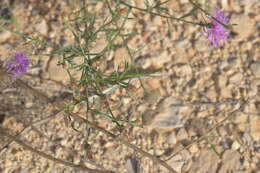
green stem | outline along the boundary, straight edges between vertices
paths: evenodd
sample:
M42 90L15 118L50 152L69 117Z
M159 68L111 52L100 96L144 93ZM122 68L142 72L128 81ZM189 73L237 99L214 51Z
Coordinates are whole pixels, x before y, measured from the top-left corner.
M223 23L214 17L209 13L205 10L201 8L198 4L194 3L192 0L188 0L190 1L191 4L192 2L192 5L199 9L201 11L206 15L213 19L214 20L221 25L227 29L229 29L229 26Z
M119 0L121 4L130 8L135 9L142 11L147 12L153 15L159 16L165 18L175 20L180 22L184 22L190 24L202 26L206 26L204 25L206 24L200 23L189 21L182 19L182 16L181 18L177 18L172 16L165 15L158 13L153 12L147 9L141 8L134 6L131 5L121 0Z

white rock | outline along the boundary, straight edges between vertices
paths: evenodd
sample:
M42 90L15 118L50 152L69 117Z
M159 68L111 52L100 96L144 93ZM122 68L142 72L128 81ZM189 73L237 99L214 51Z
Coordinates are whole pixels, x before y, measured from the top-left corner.
M242 15L238 15L240 16L235 16L231 22L231 23L238 24L233 28L238 34L237 38L236 36L235 39L238 41L243 41L247 39L252 35L257 32L257 28L254 20L249 17L250 16Z
M45 35L48 33L48 26L46 20L43 19L41 22L37 23L35 27L37 27L34 29L38 30L36 31L42 34Z
M260 117L258 116L250 116L250 125L251 123L250 127L251 135L255 141L259 141L260 139Z
M219 157L213 151L208 149L205 149L200 151L200 155L199 156L192 164L190 172L203 173L216 172L218 165Z
M186 139L188 139L188 134L184 128L182 128L178 131L177 136L177 140L180 141Z
M242 79L243 79L243 75L241 73L238 73L234 74L234 75L230 77L229 81L232 83L237 84L241 83Z
M256 76L260 76L260 61L256 62L255 61L252 65L251 63L250 69L251 69L253 74Z
M150 124L149 123L148 129L152 130L153 129L157 131L162 133L171 131L174 129L179 128L183 126L183 115L179 112L180 108L179 106L178 108L178 104L180 104L180 101L173 99L175 98L170 97L166 99L158 106L158 107L156 111L158 111L154 117L154 118Z
M174 131L172 132L171 133L168 137L167 139L167 143L172 144L176 144L177 142L177 140L175 132Z
M195 153L199 151L198 145L197 144L193 144L189 149L189 150L191 153Z
M236 150L240 148L240 144L236 141L234 141L231 148L234 150Z
M0 35L0 43L3 43L7 41L11 36L11 32L9 31L4 31L0 32L1 37Z
M176 172L181 173L182 171L182 167L184 166L184 162L185 162L181 155L177 155L175 156L168 161L167 162Z
M225 173L230 172L237 172L241 167L242 166L240 161L240 157L241 157L239 153L237 151L231 150L227 150L223 155L222 164L221 168L219 172L224 172L222 173L227 172Z

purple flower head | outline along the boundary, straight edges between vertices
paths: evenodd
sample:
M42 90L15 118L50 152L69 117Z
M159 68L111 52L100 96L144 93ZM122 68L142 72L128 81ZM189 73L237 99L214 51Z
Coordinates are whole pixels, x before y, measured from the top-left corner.
M21 52L16 54L15 55L15 61L8 62L6 63L7 65L7 72L11 72L13 75L14 79L16 79L16 77L21 75L25 73L29 70L29 66L30 60L25 54L26 53Z
M208 35L209 40L211 45L217 47L217 48L222 44L224 44L226 40L230 37L230 31L221 24L218 22L224 23L222 24L228 25L229 21L229 17L227 13L226 13L222 10L216 9L216 12L214 18L216 18L219 22L215 21L217 20L211 19L211 21L210 26L206 28L206 32Z

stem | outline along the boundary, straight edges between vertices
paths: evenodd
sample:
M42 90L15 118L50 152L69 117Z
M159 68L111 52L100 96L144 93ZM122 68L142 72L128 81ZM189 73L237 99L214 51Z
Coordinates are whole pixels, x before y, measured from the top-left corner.
M109 136L115 139L117 139L130 148L131 148L137 152L140 153L145 156L148 157L155 162L156 162L164 167L172 173L178 173L164 161L143 150L130 143L126 140L121 137L118 138L116 135L108 131L101 127L100 127L93 123L81 117L76 114L72 113L69 114L71 115L77 119L84 121L88 124L93 128L104 133Z
M55 162L63 165L78 169L85 171L88 171L90 173L114 173L111 171L107 171L95 169L92 169L82 165L77 165L70 162L65 161L54 157L38 150L37 150L30 146L26 144L16 137L6 132L6 130L1 127L0 128L0 134L9 138L13 141L14 141L20 145L24 148L31 151L31 152L35 153L40 156L44 158Z
M36 150L30 146L25 144L16 137L10 135L5 132L0 128L0 134L2 134L8 137L13 141L23 146L27 149L32 151L41 156L50 160L58 162L58 163L72 167L86 170L87 168L80 165L75 165L69 162L64 161L53 157L37 150ZM126 139L120 138L120 141L124 144L130 148L131 148L137 152L140 153L145 156L148 157L155 162L156 162L164 167L172 173L178 173L164 161L139 148L132 144L127 141ZM75 118L85 122L95 129L100 131L111 137L115 139L119 138L118 137L112 133L100 127L84 118L81 117L76 114L72 113L69 114L75 117ZM48 102L49 100L47 96L43 93L39 91L36 90L20 80L19 83L22 84L22 87L29 89L33 91L32 93L42 99ZM64 109L65 104L55 105L55 109L57 109L56 113L62 112ZM119 87L119 85L114 85L113 87L103 91L104 95L110 93L112 89L113 90ZM113 173L111 172L94 172L91 169L90 173ZM97 95L90 97L89 99L94 101L95 96L98 97ZM151 76L155 77L158 75L152 75Z
M230 119L235 115L236 115L237 112L242 110L243 106L247 103L247 101L243 101L239 107L240 108L238 108L234 110L230 111L226 117L211 128L206 131L203 135L203 136L200 137L185 147L181 149L180 149L174 153L166 159L163 161L167 161L171 159L178 154L183 151L191 147L192 145L201 141L210 133L215 129L221 126L226 121Z
M153 15L155 15L165 18L174 20L184 22L190 24L202 26L206 26L204 25L206 24L200 23L189 21L182 19L182 16L181 18L177 18L172 16L162 15L164 14L157 13L150 11L147 9L141 8L134 6L131 5L121 0L119 0L121 4L130 8L137 9L137 10L147 12Z
M220 21L214 17L209 13L205 10L201 8L198 4L194 3L192 0L188 0L191 2L189 3L193 3L191 4L200 10L205 14L214 20L221 25L227 29L229 29L228 25L225 24Z

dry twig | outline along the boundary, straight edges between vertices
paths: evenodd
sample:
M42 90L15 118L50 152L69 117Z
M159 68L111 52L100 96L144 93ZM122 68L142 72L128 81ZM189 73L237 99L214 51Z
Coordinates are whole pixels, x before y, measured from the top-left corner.
M37 154L38 155L47 159L63 165L78 169L85 171L88 171L90 173L113 173L112 171L93 169L87 167L82 165L77 165L70 162L69 162L56 158L41 151L37 150L30 146L26 144L22 141L16 137L6 132L6 130L1 127L0 128L0 135L6 136L7 138L11 139L20 145L24 148L31 151L32 152Z

